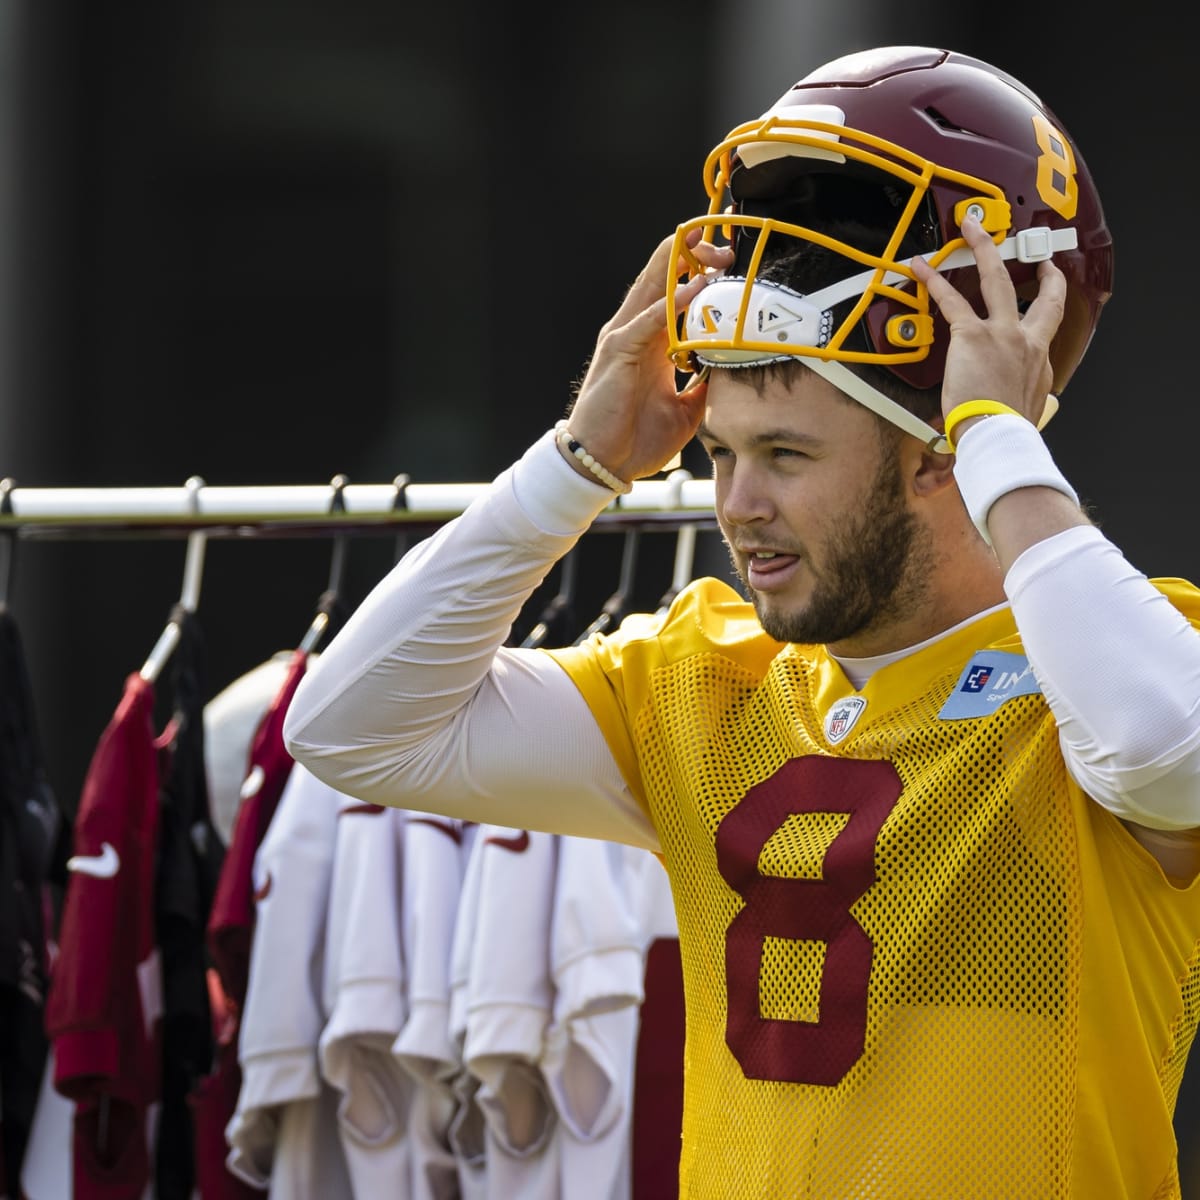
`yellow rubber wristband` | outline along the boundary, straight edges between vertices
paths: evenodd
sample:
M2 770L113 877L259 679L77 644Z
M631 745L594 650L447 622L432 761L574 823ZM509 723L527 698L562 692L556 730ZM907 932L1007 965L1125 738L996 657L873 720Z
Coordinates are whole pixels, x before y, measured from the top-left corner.
M944 425L945 437L951 451L955 452L953 433L956 427L964 420L975 416L1009 414L1020 416L1017 410L1001 402L988 399L975 399L958 404L952 409L945 419Z

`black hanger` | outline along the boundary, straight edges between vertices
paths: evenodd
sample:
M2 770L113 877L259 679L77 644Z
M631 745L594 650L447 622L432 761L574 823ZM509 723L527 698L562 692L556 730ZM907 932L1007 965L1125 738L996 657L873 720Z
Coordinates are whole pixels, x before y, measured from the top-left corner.
M410 482L410 475L402 473L396 476L393 481L394 495L392 506L393 511L402 512L408 512L407 488ZM409 547L409 534L406 526L402 524L396 537L394 546L393 563L398 562L406 552Z
M349 533L341 532L333 537L330 571L327 588L319 599L315 616L300 644L300 650L306 653L313 652L341 614L341 595L343 588L349 541ZM345 475L339 473L331 481L330 513L346 512L344 490L349 481Z
M617 588L604 604L601 613L575 640L576 645L582 644L595 634L611 629L626 615L632 602L633 585L635 581L637 556L640 534L638 527L631 527L625 532L621 566Z
M561 644L566 641L566 628L573 620L576 583L578 572L578 546L571 549L561 563L558 591L546 604L534 625L520 644L527 648L535 648L554 642Z
M0 538L0 609L8 608L10 599L16 551L16 527L5 527ZM0 515L14 515L12 491L15 486L15 479L7 477L0 481Z
M206 543L206 534L200 529L189 534L181 595L162 633L140 671L142 678L153 684L178 644L181 634L181 624L177 614L177 609L185 613L193 613L197 610ZM199 514L199 493L206 483L198 476L192 476L185 484L188 494L188 507L192 513Z

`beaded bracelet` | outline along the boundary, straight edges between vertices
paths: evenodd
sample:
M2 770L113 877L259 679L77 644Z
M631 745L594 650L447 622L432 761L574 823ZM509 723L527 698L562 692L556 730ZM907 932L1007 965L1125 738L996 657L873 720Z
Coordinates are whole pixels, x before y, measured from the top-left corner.
M627 494L632 491L633 485L616 476L595 459L569 431L568 422L564 419L557 422L555 426L555 432L557 444L572 455L600 482L614 492L620 494Z
M945 437L951 452L956 452L953 434L956 427L964 420L974 416L1003 414L1020 415L1016 410L1004 403L988 399L975 399L960 403L947 414L944 424Z

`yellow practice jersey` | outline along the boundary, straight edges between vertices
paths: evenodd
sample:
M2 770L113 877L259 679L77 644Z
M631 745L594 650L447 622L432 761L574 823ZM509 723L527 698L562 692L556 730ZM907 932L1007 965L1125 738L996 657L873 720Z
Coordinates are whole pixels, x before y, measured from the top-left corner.
M688 1016L680 1194L690 1200L813 1197L823 1200L1108 1200L1179 1196L1172 1112L1197 1021L1200 887L1171 881L1115 817L1084 795L1065 770L1056 728L1007 609L987 615L878 673L858 692L822 647L782 645L765 636L751 607L721 582L703 579L687 588L664 617L632 617L611 637L552 652L584 695L631 787L655 825L675 896ZM1157 584L1199 626L1200 593L1180 580Z

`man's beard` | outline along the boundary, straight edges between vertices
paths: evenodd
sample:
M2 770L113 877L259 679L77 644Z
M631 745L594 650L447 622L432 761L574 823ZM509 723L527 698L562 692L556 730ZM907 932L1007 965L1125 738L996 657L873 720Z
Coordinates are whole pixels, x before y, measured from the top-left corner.
M804 610L787 612L771 611L763 600L747 583L746 591L766 632L777 641L810 644L837 643L910 612L924 592L933 551L917 520L904 503L904 490L898 457L886 453L863 510L829 538L825 562L818 569L811 559L806 560L814 573L814 590Z

